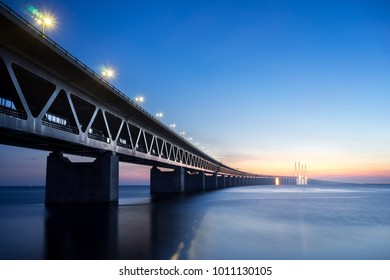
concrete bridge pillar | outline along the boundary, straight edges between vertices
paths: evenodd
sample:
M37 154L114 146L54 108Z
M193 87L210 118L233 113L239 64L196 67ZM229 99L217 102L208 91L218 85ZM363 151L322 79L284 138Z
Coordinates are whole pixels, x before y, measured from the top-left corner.
M234 187L237 186L237 178L235 176L231 176L230 179L230 187Z
M231 187L232 185L232 176L229 176L229 175L225 177L225 187Z
M173 171L163 171L159 170L155 165L151 170L150 185L150 193L177 193L184 192L184 188L185 182L184 177L184 168L180 167L176 167Z
M218 180L217 173L213 173L212 175L205 175L205 190L214 190L218 188L218 183L217 178Z
M217 188L222 188L226 187L226 176L224 175L219 175L221 176L217 176Z
M261 180L261 185L268 185L269 183L269 178L265 177L262 177Z
M106 153L97 158L91 163L79 162L73 163L59 152L53 152L48 155L47 162L46 184L45 201L46 204L65 203L107 203L118 204L118 199L119 163L119 157L110 153Z
M205 184L206 186L205 179L205 172L203 171L196 171L198 172L191 173L185 172L185 191L190 192L201 191L205 190Z

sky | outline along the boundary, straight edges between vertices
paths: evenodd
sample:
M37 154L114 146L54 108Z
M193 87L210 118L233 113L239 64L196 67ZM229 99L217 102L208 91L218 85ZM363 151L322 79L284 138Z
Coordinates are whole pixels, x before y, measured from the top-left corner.
M390 4L387 0L321 1L247 1L243 0L153 1L77 1L73 0L37 1L5 0L6 4L25 17L28 3L40 10L49 10L56 17L56 29L46 30L47 35L97 72L102 65L113 65L117 74L112 83L132 99L141 94L146 98L143 107L153 114L163 112L162 121L167 124L176 123L176 131L182 131L208 149L229 166L253 173L292 176L295 162L306 164L309 177L346 182L390 182ZM0 185L44 185L47 152L43 152L0 145ZM149 180L149 167L120 164L120 184L147 184Z

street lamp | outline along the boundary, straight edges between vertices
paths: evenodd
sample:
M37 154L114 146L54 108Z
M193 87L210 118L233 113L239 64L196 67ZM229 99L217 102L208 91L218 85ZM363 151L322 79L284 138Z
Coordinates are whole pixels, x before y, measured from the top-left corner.
M55 26L55 19L52 15L47 12L41 12L37 9L31 5L29 5L27 9L32 14L31 16L42 29L41 30L42 36L44 37L45 28L54 28Z
M186 133L183 131L178 134L181 135L183 138L184 136Z
M157 113L156 116L158 118L162 118L163 116L163 114L161 113Z
M139 103L143 103L144 101L144 97L140 96L137 96L135 99L136 102Z
M38 17L36 20L37 24L41 26L42 30L42 34L44 37L45 29L46 28L50 29L55 27L55 21L54 17L49 14L43 14L39 13Z
M170 124L169 126L172 130L173 129L176 127L176 124L172 123L174 124Z
M116 72L115 74L115 70L111 67L101 67L101 72L102 76L106 78L107 82L108 81L112 79L115 78Z

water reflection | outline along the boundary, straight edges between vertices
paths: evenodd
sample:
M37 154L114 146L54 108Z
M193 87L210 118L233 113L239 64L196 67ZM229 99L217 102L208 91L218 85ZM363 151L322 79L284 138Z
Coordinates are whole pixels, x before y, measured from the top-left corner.
M186 251L192 239L196 222L202 218L202 209L196 210L190 206L191 202L190 196L184 197L180 195L171 197L159 196L154 196L149 203L140 203L116 206L95 205L52 206L46 208L45 231L45 259L52 259L175 259L183 258L182 252Z
M117 254L118 216L116 207L94 206L86 206L72 205L71 207L67 206L53 206L47 207L45 223L45 259L109 259L114 258Z

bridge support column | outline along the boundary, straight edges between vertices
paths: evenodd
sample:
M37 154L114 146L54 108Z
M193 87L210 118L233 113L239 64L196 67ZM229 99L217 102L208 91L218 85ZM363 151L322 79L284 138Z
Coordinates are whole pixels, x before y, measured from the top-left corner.
M204 171L200 171L190 174L192 173L185 172L185 191L192 192L205 190L205 184L206 186L205 179L205 173Z
M226 187L226 177L225 175L221 175L217 177L217 188L222 188Z
M207 176L206 174L205 177L205 190L214 190L218 188L217 173L212 173L214 174Z
M266 185L266 178L262 177L260 177L259 180L259 185Z
M164 171L159 170L155 165L151 170L150 185L150 193L167 193L171 192L176 193L184 192L184 168L180 167L176 167L173 171Z
M108 153L104 154L97 158L91 163L80 162L74 163L60 153L56 152L51 152L47 159L46 189L45 194L45 204L66 203L109 203L118 204L119 162L118 156Z
M226 175L225 182L225 187L232 187L233 185L233 177L229 175L227 177Z
M232 176L231 178L231 182L230 186L233 187L239 186L238 185L238 177L236 176Z

